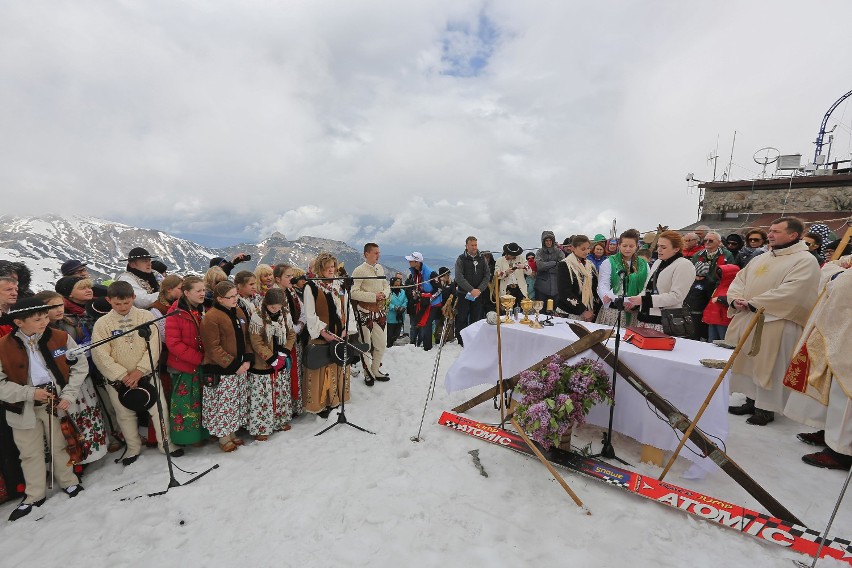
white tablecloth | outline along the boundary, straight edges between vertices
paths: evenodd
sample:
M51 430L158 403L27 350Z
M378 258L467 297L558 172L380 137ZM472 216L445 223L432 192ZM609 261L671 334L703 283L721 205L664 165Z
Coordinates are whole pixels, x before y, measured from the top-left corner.
M716 359L727 360L732 352L714 345L678 338L674 351L657 351L641 350L621 340L620 347L620 360L629 366L651 387L689 417L694 418L721 371L701 366L699 359ZM482 320L462 330L465 348L446 374L445 387L449 393L480 385L491 386L497 383L497 327ZM555 319L556 326L535 330L521 324L501 326L503 377L511 377L578 339L563 320ZM616 385L616 404L612 429L646 444L668 451L675 451L679 440L668 423L660 420L642 395L619 376ZM729 377L726 376L699 422L700 429L724 442L728 434ZM588 423L606 428L609 420L609 405L595 405L586 419ZM690 441L680 453L706 471L711 471L717 467L711 460L699 457L686 448L696 449ZM591 323L581 323L591 331L608 327ZM598 359L593 351L589 350L580 356ZM614 350L614 336L606 345ZM605 365L611 377L613 368Z

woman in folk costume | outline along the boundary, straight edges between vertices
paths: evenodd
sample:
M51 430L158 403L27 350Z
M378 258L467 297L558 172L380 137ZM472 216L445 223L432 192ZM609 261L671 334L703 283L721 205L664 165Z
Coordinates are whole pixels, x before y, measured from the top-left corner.
M636 253L641 235L637 230L631 229L622 233L619 238L619 249L617 253L604 259L599 270L597 291L603 305L598 314L597 323L613 326L617 324L619 310L610 307L611 302L622 295L626 297L633 296L642 293L648 274L648 262L643 258L637 257ZM626 311L622 317L622 323L625 327L630 325L635 319L635 314ZM623 281L625 273L627 276L627 289L623 290Z
M592 263L587 258L590 248L590 240L584 235L575 235L572 240L573 251L562 261L557 265L558 303L557 308L568 315L569 319L581 320L589 322L594 321L596 312L600 305L597 289L597 273Z
M313 345L325 345L344 335L358 333L357 325L351 309L338 284L338 280L307 281L303 304L307 320L307 329L311 339L309 343ZM323 418L327 418L333 408L341 403L341 389L344 400L349 401L350 382L347 374L344 378L344 368L334 363L330 363L318 369L305 369L306 387L303 396L304 407L306 411L317 414ZM318 278L333 278L337 272L337 259L329 253L321 252L314 261L313 270Z
M267 291L259 309L251 317L249 328L252 347L255 354L254 362L248 374L249 390L249 413L247 429L256 441L266 441L273 432L290 430L290 421L293 415L290 378L289 371L292 364L290 354L296 338L288 313L284 291L279 288L272 288Z
M258 264L254 273L256 281L256 293L251 299L256 310L260 309L264 297L267 291L275 286L275 283L273 269L269 264Z
M254 359L248 329L248 316L238 305L239 295L234 284L228 281L217 284L214 290L214 306L206 312L201 324L201 338L205 354L201 369L204 385L202 403L202 425L219 438L220 449L225 452L231 452L244 443L235 432L246 424L248 415L247 373Z
M202 394L203 388L199 368L204 359L204 349L201 338L201 325L205 312L204 302L205 294L205 285L200 277L192 275L186 277L181 284L181 297L168 309L168 313L177 313L166 319L165 334L166 346L168 350L167 369L172 379L172 389L169 406L169 416L172 442L179 445L191 445L198 447L204 444L209 437L209 433L202 423Z
M303 364L304 348L309 338L308 334L305 328L307 321L306 315L301 300L293 283L293 279L298 269L287 264L282 263L275 266L273 270L273 275L276 286L284 291L287 305L286 316L288 320L288 325L294 330L297 339L294 343L290 355L290 369L291 397L293 404L293 416L299 416L303 410L303 393L305 389L305 380Z
M74 421L84 440L84 444L89 453L80 463L74 466L74 472L82 478L83 465L92 463L104 457L108 452L108 444L103 412L98 395L91 378L88 373L78 392L75 400L67 412ZM49 327L66 332L78 344L91 342L90 328L83 324L86 317L69 317L64 314L63 298L58 292L42 291L34 296L43 302L50 308L47 313L50 320ZM80 278L77 283L89 282L88 290L91 294L91 282ZM66 286L59 287L66 292ZM87 365L92 366L89 359ZM114 446L115 450L121 446Z
M822 468L849 470L852 465L852 359L848 354L848 339L852 329L852 272L847 261L843 270L833 270L804 328L784 377L783 385L792 391L784 409L785 415L804 424L822 429L816 432L798 434L798 439L813 446L825 446L822 451L802 456L803 462Z
M685 258L681 252L684 245L680 232L668 230L662 232L656 237L657 259L650 268L648 278L643 290L639 294L627 297L625 301L625 308L639 308L637 326L663 331L661 315L661 308L681 307L695 279L695 268L691 261Z
M525 276L532 275L532 270L526 261L521 257L523 250L517 243L513 242L503 245L503 254L495 263L495 274L499 276L499 296L509 294L515 297L517 306L524 299L528 297L527 285Z

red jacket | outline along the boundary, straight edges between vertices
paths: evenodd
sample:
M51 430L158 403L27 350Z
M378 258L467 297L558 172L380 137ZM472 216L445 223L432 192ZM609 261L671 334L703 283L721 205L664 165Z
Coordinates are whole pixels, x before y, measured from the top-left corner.
M719 325L726 326L730 324L731 318L726 317L728 308L726 304L716 302L716 298L721 296L726 298L729 287L740 269L736 264L720 264L716 269L721 272L721 277L720 282L713 294L703 313L703 322L709 325Z
M700 245L695 246L688 249L683 249L682 252L683 256L691 260L694 255L706 249Z
M167 318L165 324L165 339L168 350L167 366L181 372L194 373L202 362L204 357L204 350L200 336L200 323L203 316L203 306L199 306L200 316L196 318L189 310L185 301L182 297L169 308L168 313L178 312L178 314Z

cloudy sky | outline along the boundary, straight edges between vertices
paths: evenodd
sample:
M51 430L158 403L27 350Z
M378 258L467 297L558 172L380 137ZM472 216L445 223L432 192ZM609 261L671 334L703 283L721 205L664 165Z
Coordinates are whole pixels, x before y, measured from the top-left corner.
M728 166L733 132L737 131L731 177L748 178L760 173L751 155L764 145L811 158L821 118L830 105L852 87L848 72L852 41L852 3L846 1L566 1L463 0L253 1L54 1L0 2L0 184L4 195L3 214L80 213L171 231L212 245L259 239L277 229L291 239L305 234L344 240L355 246L374 239L387 251L461 249L468 233L479 236L481 248L497 248L508 240L535 247L542 229L554 230L560 239L573 233L608 233L614 217L620 229L686 225L696 219L697 198L684 179L689 171L701 180L713 178L707 155L719 145L718 178ZM836 110L833 155L848 159L852 148L852 111L843 104Z

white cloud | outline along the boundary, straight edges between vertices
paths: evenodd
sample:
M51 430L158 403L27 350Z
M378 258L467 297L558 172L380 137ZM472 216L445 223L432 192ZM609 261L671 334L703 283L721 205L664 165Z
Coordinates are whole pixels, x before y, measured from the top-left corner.
M425 3L379 1L204 2L102 3L93 0L64 5L51 2L3 3L0 10L0 130L0 176L7 213L79 212L186 231L266 234L277 229L291 238L305 233L328 238L374 240L403 247L429 244L459 247L471 232L492 249L510 240L536 244L542 229L553 229L560 239L577 232L607 233L613 217L621 229L693 222L697 204L683 180L687 171L704 180L713 174L705 159L720 134L720 172L727 164L733 130L738 130L733 175L748 178L752 152L768 144L809 157L822 113L849 86L836 57L851 50L849 3L834 0L820 6L831 18L800 17L814 8L803 0L759 4L724 1L702 6L658 1L579 3L444 0ZM834 155L852 151L852 138L838 129Z

